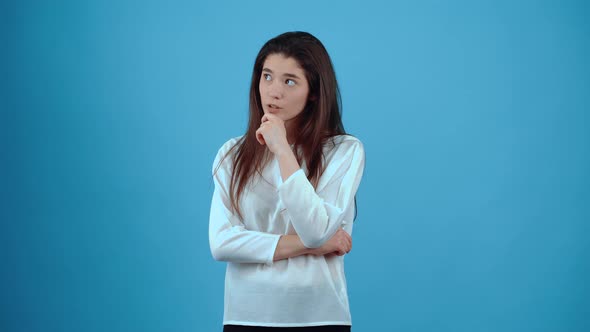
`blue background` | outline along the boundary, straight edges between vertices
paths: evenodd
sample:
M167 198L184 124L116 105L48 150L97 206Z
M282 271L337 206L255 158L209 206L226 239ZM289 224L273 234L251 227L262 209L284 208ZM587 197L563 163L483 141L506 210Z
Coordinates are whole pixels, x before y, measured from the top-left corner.
M254 58L265 41L287 30L307 30L323 41L333 59L343 96L345 128L365 142L367 165L357 199L359 210L353 236L354 250L345 258L354 331L590 331L589 253L590 189L590 49L589 4L584 1L385 1L339 2L317 1L15 1L2 3L2 82L0 130L2 157L2 282L0 331L222 331L224 263L212 260L207 237L209 205L213 187L209 170L217 150L228 138L241 135L246 128L248 91Z

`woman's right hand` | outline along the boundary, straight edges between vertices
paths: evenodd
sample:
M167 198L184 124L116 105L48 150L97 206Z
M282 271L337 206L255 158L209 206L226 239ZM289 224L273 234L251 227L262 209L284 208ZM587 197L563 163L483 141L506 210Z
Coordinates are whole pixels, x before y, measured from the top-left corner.
M310 249L309 253L317 256L330 255L334 254L340 256L342 256L350 252L352 248L352 239L350 235L340 227L337 232L325 243L321 247L317 248Z

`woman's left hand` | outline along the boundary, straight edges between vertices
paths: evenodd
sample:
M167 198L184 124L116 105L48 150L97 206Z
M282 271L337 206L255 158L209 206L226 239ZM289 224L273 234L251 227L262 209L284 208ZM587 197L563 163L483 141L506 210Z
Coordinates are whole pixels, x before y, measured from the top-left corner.
M267 113L262 117L260 126L256 133L256 137L260 144L265 145L276 155L284 151L289 151L290 147L288 143L284 121L274 114Z
M352 239L350 235L343 229L339 228L335 234L326 242L319 248L309 249L308 253L318 256L325 256L331 257L334 255L342 256L349 253L352 249Z

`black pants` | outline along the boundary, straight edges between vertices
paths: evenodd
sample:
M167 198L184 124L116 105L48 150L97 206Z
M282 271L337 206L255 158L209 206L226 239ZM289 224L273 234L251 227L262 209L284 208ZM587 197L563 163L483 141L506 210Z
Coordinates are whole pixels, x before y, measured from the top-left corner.
M332 325L320 326L298 327L265 327L253 326L231 325L224 325L223 332L268 332L273 331L296 332L351 332L351 325Z

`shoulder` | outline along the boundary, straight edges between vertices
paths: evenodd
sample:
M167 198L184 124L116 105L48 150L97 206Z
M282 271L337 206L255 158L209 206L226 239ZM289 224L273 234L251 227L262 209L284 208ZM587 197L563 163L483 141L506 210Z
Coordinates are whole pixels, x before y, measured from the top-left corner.
M362 146L362 143L360 139L352 135L348 134L344 134L342 135L338 135L331 137L331 141L335 144L343 144L358 145Z
M218 150L218 155L221 154L225 155L226 154L240 142L244 136L243 135L231 138L221 145L221 146Z
M365 156L363 143L357 138L351 135L338 135L329 139L325 146L324 154L325 162L325 168L317 187L317 192L323 191L327 186L348 174L348 176L360 179L364 170L365 160Z
M217 152L213 165L214 170L222 163L226 165L233 160L233 156L236 152L237 145L241 143L243 135L231 138L221 145Z
M339 157L355 155L362 157L364 160L364 146L360 139L356 137L351 135L346 134L344 135L339 135L331 137L325 145L325 155L327 159L331 156L335 157Z

